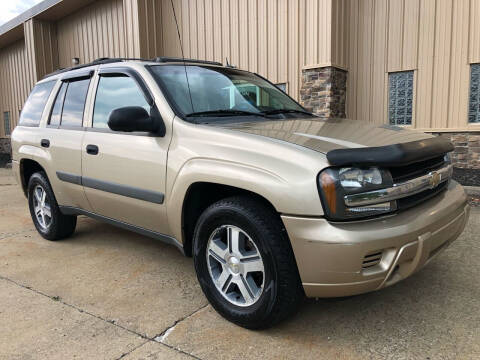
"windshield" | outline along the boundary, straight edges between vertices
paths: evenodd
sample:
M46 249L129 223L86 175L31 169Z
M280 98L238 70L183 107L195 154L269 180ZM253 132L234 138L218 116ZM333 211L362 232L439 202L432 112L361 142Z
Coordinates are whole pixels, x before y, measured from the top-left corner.
M159 65L150 67L154 76L159 83L172 105L186 118L207 116L211 117L234 116L245 116L260 117L270 114L290 113L309 114L298 104L275 86L260 77L250 73L236 69L193 65L185 66L181 65ZM188 75L188 84L186 76L186 71Z

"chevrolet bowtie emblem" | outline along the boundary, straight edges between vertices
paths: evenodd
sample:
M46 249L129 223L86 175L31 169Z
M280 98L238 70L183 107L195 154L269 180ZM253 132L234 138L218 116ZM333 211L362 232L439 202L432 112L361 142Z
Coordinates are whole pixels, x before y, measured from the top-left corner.
M429 183L431 188L434 188L438 186L441 180L441 177L439 173L435 172L434 172L430 174L430 176Z

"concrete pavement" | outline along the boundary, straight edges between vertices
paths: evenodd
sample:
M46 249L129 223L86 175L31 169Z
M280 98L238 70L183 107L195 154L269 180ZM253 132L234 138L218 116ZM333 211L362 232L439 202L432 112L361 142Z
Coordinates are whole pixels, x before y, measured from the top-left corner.
M418 274L394 286L375 293L340 299L305 301L297 316L269 330L255 332L242 329L224 320L209 306L196 281L192 260L184 257L172 246L80 216L76 233L72 238L59 242L50 242L42 239L35 231L29 216L26 200L8 171L0 168L0 359L192 359L311 359L469 359L480 358L480 244L480 208L473 209L467 229L460 239Z

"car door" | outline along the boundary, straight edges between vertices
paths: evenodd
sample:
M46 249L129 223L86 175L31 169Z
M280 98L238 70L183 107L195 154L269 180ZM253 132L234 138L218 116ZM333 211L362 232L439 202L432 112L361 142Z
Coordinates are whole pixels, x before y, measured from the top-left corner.
M91 113L91 126L88 127L83 140L82 153L82 181L88 200L95 214L163 234L167 231L167 222L164 201L168 139L149 133L131 133L112 131L107 125L109 114L116 109L129 106L142 106L150 113L155 107L153 98L142 77L132 68L107 68L99 71L96 80L96 92Z
M51 171L49 177L59 205L91 210L80 181L81 171L81 149L85 129L83 125L84 111L90 87L90 83L93 71L89 71L73 72L65 75L55 87L56 93L48 118L46 127L42 131L41 146L50 153Z

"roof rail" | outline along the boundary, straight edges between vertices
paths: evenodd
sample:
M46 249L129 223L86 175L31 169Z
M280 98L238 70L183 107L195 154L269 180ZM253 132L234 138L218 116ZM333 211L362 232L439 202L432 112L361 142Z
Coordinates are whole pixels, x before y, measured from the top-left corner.
M163 57L157 57L153 59L153 61L162 63L171 62L184 62L191 63L206 64L219 66L223 66L223 64L219 62L196 59L194 59L175 57L165 57L161 56Z
M113 58L104 57L93 60L92 62L74 66L73 67L63 68L60 69L48 74L44 76L44 79L52 76L55 75L69 71L75 70L91 66L105 64L113 63L132 60L147 61L151 61L153 60L138 58Z
M153 59L135 58L113 58L103 57L93 60L92 62L65 68L60 69L48 74L43 77L44 79L58 74L91 66L126 61L134 61L132 60L140 61L157 62L161 63L174 62L183 62L205 64L223 66L223 64L219 62L210 61L195 59L186 59L174 57L157 57Z

